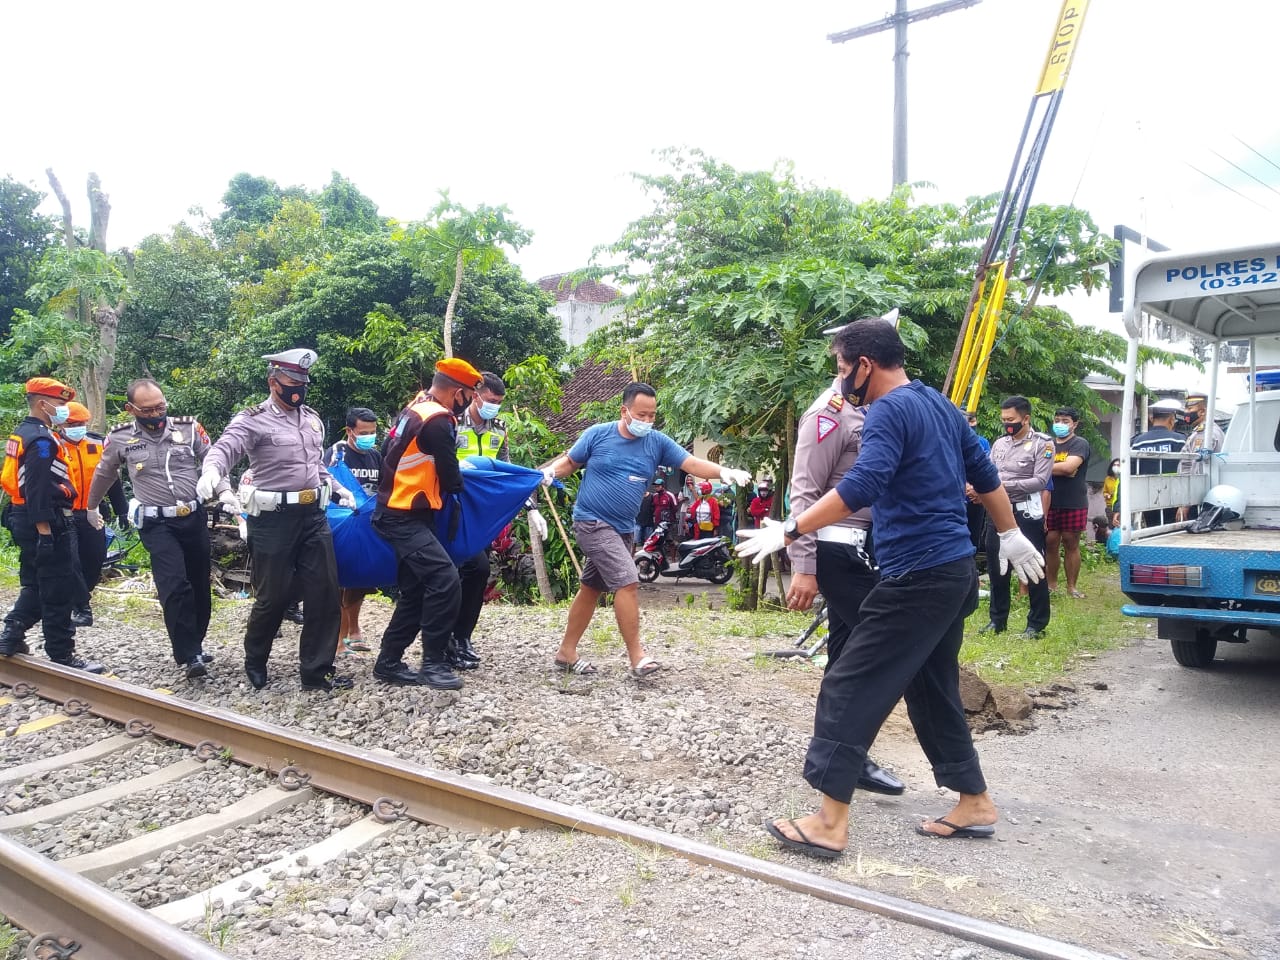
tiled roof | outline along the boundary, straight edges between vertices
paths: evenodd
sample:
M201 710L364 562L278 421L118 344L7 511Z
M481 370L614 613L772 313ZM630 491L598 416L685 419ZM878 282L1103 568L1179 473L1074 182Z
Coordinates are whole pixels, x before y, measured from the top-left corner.
M619 291L611 286L592 280L586 280L572 286L564 281L568 274L556 274L538 279L537 284L543 290L553 294L558 302L564 302L571 299L582 302L609 303L619 298Z
M564 387L562 397L562 413L548 416L547 423L550 428L574 441L584 430L593 425L594 421L578 417L583 404L611 399L620 396L623 390L632 380L630 372L623 369L611 369L602 364L589 361L576 370Z

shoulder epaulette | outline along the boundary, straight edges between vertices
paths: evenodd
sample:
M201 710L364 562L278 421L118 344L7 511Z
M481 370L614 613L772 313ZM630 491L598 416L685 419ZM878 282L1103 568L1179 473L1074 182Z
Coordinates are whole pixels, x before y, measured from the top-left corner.
M181 416L175 416L170 418L171 422L181 424L191 424L197 422L195 416L186 415Z
M1048 434L1037 431L1032 431L1033 436L1038 439L1046 441L1052 441L1055 439Z
M845 403L845 399L844 395L833 391L831 397L825 406L835 412L839 413L842 409Z
M243 414L249 416L256 416L264 412L265 408L259 404L240 411Z

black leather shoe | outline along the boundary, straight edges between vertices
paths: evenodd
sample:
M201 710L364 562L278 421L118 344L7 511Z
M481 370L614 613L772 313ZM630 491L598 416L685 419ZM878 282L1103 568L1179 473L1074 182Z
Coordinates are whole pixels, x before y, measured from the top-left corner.
M214 662L214 655L202 650L198 656L202 663L207 664Z
M85 660L73 654L63 659L50 658L52 662L75 669L79 669L89 673L97 674L101 674L105 672L105 666L100 663Z
M288 606L285 610L282 618L297 624L304 624L304 614L300 603L295 603Z
M245 672L249 681L254 688L260 690L266 686L269 680L266 666L245 663Z
M199 655L184 665L183 669L185 673L185 677L190 680L205 677L207 674L207 669L204 662Z
M372 671L374 678L382 682L395 685L420 685L419 673L410 667L402 661L387 662L380 659L376 661Z
M1037 629L1028 627L1028 628L1021 632L1020 637L1024 639L1034 639L1042 637L1044 634L1044 629Z
M458 659L464 662L468 662L478 666L481 661L481 657L473 645L470 638L464 638L456 641L456 649Z
M30 650L22 633L7 625L0 634L0 656L11 656L17 654L29 654Z
M418 674L420 685L428 686L436 689L453 690L461 689L464 681L454 673L447 662L424 662Z
M869 759L864 762L863 771L857 782L857 789L888 795L901 795L905 789L904 783Z
M977 631L980 634L993 633L998 634L1006 632L1008 626L1001 624L997 624L991 621L986 624Z
M452 640L446 650L446 661L456 670L470 670L478 668L481 662L480 657L471 644L470 639L460 641Z
M347 675L339 675L331 670L317 678L302 677L301 682L302 690L331 692L335 690L342 690L351 689L354 685L354 679Z
M93 626L94 621L91 609L87 606L84 607L74 608L71 613L71 622L73 626L80 627L89 627Z

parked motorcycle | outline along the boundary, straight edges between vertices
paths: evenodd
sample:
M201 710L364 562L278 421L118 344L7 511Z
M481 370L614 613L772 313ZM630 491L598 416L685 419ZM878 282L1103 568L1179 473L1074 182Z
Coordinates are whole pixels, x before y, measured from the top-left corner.
M695 578L706 579L716 584L726 583L731 577L729 540L719 537L708 537L677 544L677 559L674 563L667 557L671 542L668 521L659 524L641 547L634 554L639 579L647 583L655 581L659 576L679 578Z

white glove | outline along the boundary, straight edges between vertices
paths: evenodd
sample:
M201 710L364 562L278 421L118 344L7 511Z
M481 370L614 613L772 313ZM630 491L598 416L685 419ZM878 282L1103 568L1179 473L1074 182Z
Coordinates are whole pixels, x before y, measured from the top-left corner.
M247 526L246 519L242 515L238 517L238 532L240 540L246 542L248 537Z
M742 559L753 559L754 564L760 565L766 557L785 547L785 536L782 523L770 518L764 518L759 529L738 530L739 542L735 548L736 555Z
M104 521L99 509L95 507L94 509L86 511L86 518L90 526L95 530L102 530L104 526Z
M1000 546L999 551L1001 575L1006 574L1011 567L1020 581L1024 583L1036 583L1043 579L1045 566L1044 558L1018 528L1014 527L999 533Z
M544 485L551 485L557 478L556 474L553 467L549 466L542 469L543 478L541 483Z
M747 471L728 467L721 467L720 476L722 482L742 487L749 487L751 483L752 477Z
M548 526L544 518L538 510L531 508L527 513L528 522L531 533L536 534L540 542L546 541L548 534Z
M220 475L216 469L210 469L203 472L196 485L196 494L198 499L203 502L213 499L215 495L215 489L221 479Z
M242 505L238 497L231 490L226 490L218 495L218 499L226 513L233 516L240 514L242 511Z
M357 509L357 502L353 493L343 487L335 486L334 491L335 498L340 506L353 510Z

